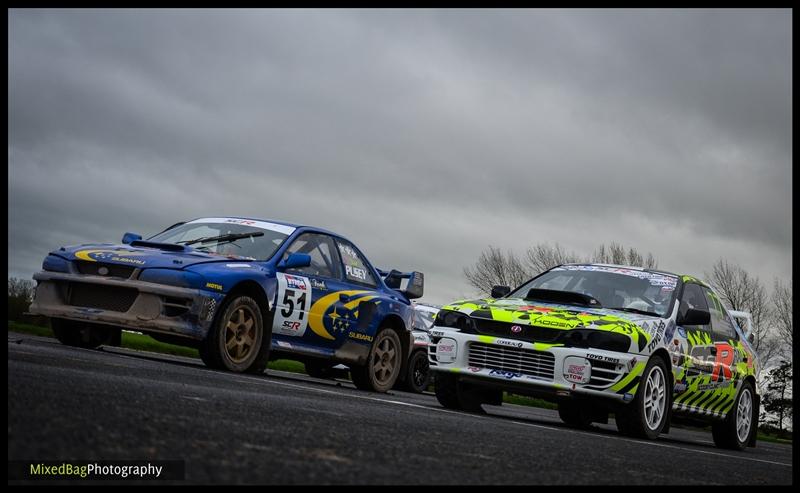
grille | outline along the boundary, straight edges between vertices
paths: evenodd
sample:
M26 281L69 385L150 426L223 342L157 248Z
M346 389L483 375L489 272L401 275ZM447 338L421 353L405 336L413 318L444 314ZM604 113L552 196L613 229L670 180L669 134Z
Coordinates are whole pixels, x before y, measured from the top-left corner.
M618 370L618 364L603 361L591 360L591 376L589 384L596 386L606 386L611 384L619 378L622 372L622 367Z
M437 355L436 350L437 345L432 343L428 345L429 363L432 366L438 366L438 359Z
M473 318L477 333L532 342L555 342L561 335L565 333L565 329L558 329L515 323L500 322L478 318ZM521 330L518 332L512 332L511 327L518 326Z
M68 290L68 305L101 309L109 311L125 312L129 309L138 296L138 290L130 288L124 288L113 286L103 286L81 283L71 283Z
M135 268L135 267L123 265L94 262L76 262L77 269L81 274L94 275L100 275L108 277L114 277L118 278L129 279ZM102 268L106 268L108 272L106 274L102 274L98 271Z
M186 299L167 297L162 298L162 313L168 317L177 317L185 314L189 311L192 301Z
M504 347L496 345L481 343L471 343L468 347L468 362L470 366L514 372L530 376L553 380L554 370L554 357L551 353L526 349Z

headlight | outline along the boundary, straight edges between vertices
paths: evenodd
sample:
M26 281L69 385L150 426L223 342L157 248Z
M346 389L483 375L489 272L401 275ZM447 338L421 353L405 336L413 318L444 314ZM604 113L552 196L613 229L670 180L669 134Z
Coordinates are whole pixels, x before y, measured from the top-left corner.
M437 314L435 320L435 325L441 327L450 327L459 329L465 332L475 332L475 325L473 320L469 316L457 311L447 310L440 310Z
M611 332L607 332L590 329L574 329L566 331L560 336L556 342L563 343L565 347L593 348L619 352L628 352L632 340L627 335Z

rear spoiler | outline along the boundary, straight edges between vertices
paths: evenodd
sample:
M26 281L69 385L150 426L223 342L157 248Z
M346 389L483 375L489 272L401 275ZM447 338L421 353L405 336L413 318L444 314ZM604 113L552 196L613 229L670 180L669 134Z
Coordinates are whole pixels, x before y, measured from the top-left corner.
M405 273L394 269L388 271L377 269L387 287L398 291L404 295L410 300L423 297L424 280L424 276L422 272L414 271ZM403 279L408 279L404 290L401 287Z

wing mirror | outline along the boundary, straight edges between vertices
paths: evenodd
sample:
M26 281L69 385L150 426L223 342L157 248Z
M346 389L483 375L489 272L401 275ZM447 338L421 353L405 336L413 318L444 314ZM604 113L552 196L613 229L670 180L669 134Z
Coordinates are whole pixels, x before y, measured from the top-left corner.
M277 270L283 270L290 269L307 267L311 265L311 258L309 254L301 253L291 253L288 257L280 261L277 266Z
M495 298L495 299L504 297L511 292L511 287L507 286L496 285L492 287L491 294L491 298Z
M683 316L679 316L677 322L678 325L687 325L691 326L700 325L706 325L710 323L710 315L709 311L695 308L690 308Z
M141 240L142 236L138 234L129 232L127 232L123 235L122 242L124 244L129 244L133 242L134 241Z

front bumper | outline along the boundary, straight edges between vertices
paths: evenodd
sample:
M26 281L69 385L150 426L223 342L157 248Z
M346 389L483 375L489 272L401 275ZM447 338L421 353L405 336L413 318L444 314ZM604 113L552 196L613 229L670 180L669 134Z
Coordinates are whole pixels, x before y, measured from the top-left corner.
M199 340L204 340L223 295L194 289L171 286L130 279L117 279L100 276L42 271L34 275L37 285L34 300L29 309L31 313L37 315L111 325L136 330L181 336Z
M451 328L434 327L430 332L431 340L428 350L431 371L459 374L459 379L483 386L496 388L520 394L556 398L584 396L605 398L613 401L626 402L632 400L638 386L639 378L646 363L645 356L590 348L568 347L481 335L467 334Z

